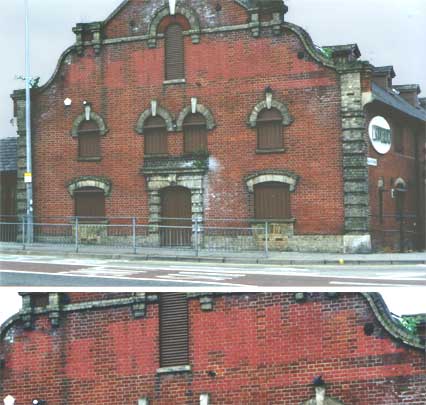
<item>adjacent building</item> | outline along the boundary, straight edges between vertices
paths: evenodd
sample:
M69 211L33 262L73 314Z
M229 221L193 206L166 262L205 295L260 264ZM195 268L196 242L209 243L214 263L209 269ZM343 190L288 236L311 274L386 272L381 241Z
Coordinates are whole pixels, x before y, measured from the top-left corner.
M0 139L0 223L0 241L12 241L16 239L16 227L13 223L16 221L16 197L17 175L17 138L14 137Z
M21 311L2 325L0 349L0 399L10 396L19 404L31 404L34 398L47 405L109 404L116 405L177 404L351 404L424 404L426 400L425 338L424 329L409 331L390 314L380 295L372 293L208 293L193 294L166 293L23 293L23 306Z
M34 209L36 217L89 217L93 218L136 217L153 227L149 237L153 240L156 225L177 226L195 222L206 225L220 219L238 219L244 226L263 229L267 220L271 247L279 250L348 252L369 251L373 249L425 249L425 104L418 85L393 86L393 66L377 67L359 59L361 54L356 44L318 47L302 28L285 20L287 6L281 1L270 0L180 1L172 11L165 1L128 0L123 2L105 21L77 24L74 28L76 43L64 52L51 79L42 87L32 90ZM25 156L25 93L17 90L13 95L19 135L18 213L25 214L25 189L23 177ZM176 241L178 235L158 236L158 244L191 244L190 233Z

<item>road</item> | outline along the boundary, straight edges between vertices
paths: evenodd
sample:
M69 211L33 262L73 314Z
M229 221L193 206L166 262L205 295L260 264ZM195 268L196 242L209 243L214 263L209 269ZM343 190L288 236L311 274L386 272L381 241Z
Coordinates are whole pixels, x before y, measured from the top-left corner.
M0 286L35 287L59 286L64 287L182 287L186 288L199 287L246 289L268 287L351 287L355 288L366 287L399 287L426 286L426 265L419 264L405 265L321 265L283 266L256 264L198 263L185 262L106 260L83 258L65 258L58 256L26 256L2 254L0 258Z

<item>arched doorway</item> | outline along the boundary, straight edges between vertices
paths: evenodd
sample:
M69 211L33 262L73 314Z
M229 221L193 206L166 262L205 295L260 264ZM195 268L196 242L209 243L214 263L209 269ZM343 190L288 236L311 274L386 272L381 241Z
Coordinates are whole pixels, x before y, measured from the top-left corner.
M160 236L161 246L191 246L192 226L191 193L189 189L182 187L167 187L161 191L160 195L161 203L161 219Z

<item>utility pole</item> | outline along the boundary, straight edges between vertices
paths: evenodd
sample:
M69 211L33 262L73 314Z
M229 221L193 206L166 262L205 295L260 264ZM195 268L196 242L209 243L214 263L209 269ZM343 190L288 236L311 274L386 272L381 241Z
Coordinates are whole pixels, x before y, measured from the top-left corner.
M24 176L24 180L26 185L27 202L26 206L27 226L27 240L30 244L33 240L33 199L32 176L32 150L31 143L32 139L31 132L31 110L30 89L31 85L30 68L30 55L29 18L29 9L28 0L25 0L25 83L26 105L26 172Z

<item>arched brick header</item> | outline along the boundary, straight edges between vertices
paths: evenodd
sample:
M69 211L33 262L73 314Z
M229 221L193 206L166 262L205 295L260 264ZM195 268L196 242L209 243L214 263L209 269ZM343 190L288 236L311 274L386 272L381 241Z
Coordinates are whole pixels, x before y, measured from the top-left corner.
M271 108L277 109L281 114L283 118L281 123L284 125L289 125L293 122L293 118L290 114L286 105L276 100L272 100ZM267 109L267 104L264 99L255 106L250 114L248 121L248 125L253 128L256 126L257 120L259 114L262 110Z
M268 182L276 182L288 184L290 192L294 192L298 181L299 180L299 176L289 171L283 170L268 170L264 171L257 172L245 177L245 182L247 186L249 192L253 192L256 184Z
M175 9L175 15L180 15L184 16L187 20L190 26L190 30L187 32L191 35L192 43L196 44L200 42L200 36L201 32L199 18L196 12L191 8L187 6L177 2ZM166 5L160 9L159 9L151 21L148 32L148 48L155 48L157 40L158 28L162 19L170 15L169 5Z
M197 113L199 113L205 117L206 121L206 126L208 130L209 130L213 129L216 125L213 115L209 109L203 105L197 103L196 110ZM180 112L176 123L177 125L177 129L178 131L182 131L183 127L183 123L185 119L188 115L192 113L192 111L191 106L187 106Z
M91 110L90 116L90 120L94 121L98 127L99 131L101 135L106 135L107 131L108 133L108 129L106 126L105 122L102 117L98 114L92 111ZM73 137L77 137L78 135L78 129L82 122L86 121L86 118L84 113L80 115L74 120L72 127L72 132L71 132Z
M111 181L107 179L102 177L92 176L85 176L79 177L74 179L68 183L67 188L70 195L74 197L74 192L79 189L86 187L93 187L101 189L104 191L105 196L109 195L111 191Z
M157 115L161 117L165 120L167 131L171 132L174 131L173 118L170 112L165 109L157 105L156 114ZM144 130L144 126L145 122L148 118L152 116L152 110L153 109L149 108L146 110L140 115L136 125L135 129L139 134L143 134Z

